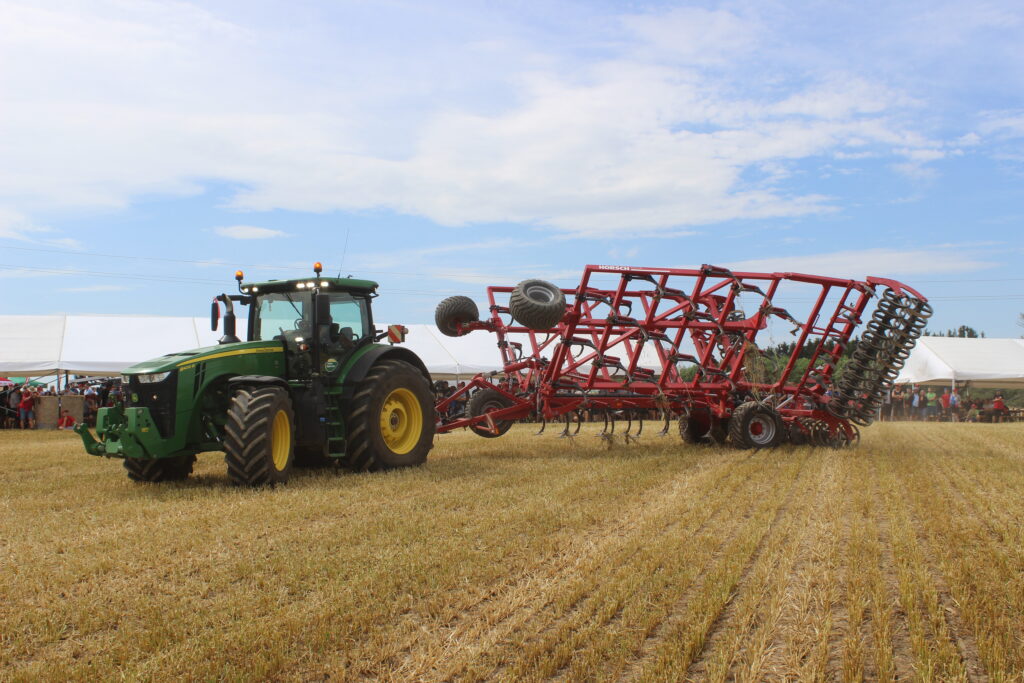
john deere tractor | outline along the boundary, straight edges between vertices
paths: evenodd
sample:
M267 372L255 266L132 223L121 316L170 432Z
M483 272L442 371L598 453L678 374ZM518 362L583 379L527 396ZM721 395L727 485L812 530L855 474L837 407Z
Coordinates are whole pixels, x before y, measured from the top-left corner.
M321 277L321 264L315 264L313 278L247 283L237 271L238 294L221 294L212 302L211 323L215 331L221 322L221 303L225 308L222 337L217 346L179 352L137 364L125 370L122 379L123 404L98 410L95 437L84 424L76 429L90 454L122 458L130 479L151 482L185 479L191 472L198 453L223 450L230 478L240 485L265 485L285 482L294 466L324 466L337 463L354 470L382 470L423 464L434 440L435 415L428 371L416 354L400 346L377 343L390 333L392 342L404 340L404 329L394 325L388 332L376 332L371 313L371 301L376 295L377 283L358 279ZM246 341L236 337L235 303L248 306Z

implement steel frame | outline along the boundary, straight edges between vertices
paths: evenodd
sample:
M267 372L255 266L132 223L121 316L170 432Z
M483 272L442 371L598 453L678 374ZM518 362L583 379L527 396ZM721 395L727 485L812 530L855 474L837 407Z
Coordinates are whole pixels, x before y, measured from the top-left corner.
M488 287L489 318L459 325L461 335L480 329L496 333L504 371L477 375L462 388L437 403L438 415L444 416L452 402L478 388L494 389L505 397L510 406L478 416L439 420L438 433L470 426L495 429L495 421L535 417L547 421L581 410L615 411L658 410L675 416L704 405L716 419L726 419L744 396L768 396L784 421L810 416L853 435L850 423L826 410L832 374L878 285L925 300L916 290L893 280L870 277L863 281L794 273L735 272L706 264L699 269L645 268L588 264L577 289L563 289L567 302L566 313L556 326L542 333L514 323L506 303L513 287ZM772 315L793 325L797 340L779 378L773 382L752 382L744 375L744 365L759 332L767 327ZM781 283L788 281L820 288L809 315L803 322L771 303ZM736 308L737 297L749 293L761 299L755 314L747 316ZM641 351L646 345L654 349L661 368L653 371L639 366ZM593 275L619 275L618 285L608 290L590 286ZM805 344L814 344L806 370L794 376L794 368ZM698 368L692 380L684 378L678 367L685 362ZM693 282L687 291L669 285L687 277ZM696 353L681 353L680 347L688 338ZM525 335L527 348L509 337L513 334ZM833 294L838 303L823 310Z

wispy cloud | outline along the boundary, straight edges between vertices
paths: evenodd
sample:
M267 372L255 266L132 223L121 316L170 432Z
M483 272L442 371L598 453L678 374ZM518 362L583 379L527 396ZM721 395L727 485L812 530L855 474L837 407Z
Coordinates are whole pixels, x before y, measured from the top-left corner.
M869 275L874 276L906 275L932 273L953 273L975 271L999 265L982 250L969 247L973 245L943 245L918 249L884 248L840 251L807 255L770 257L734 262L727 264L731 269L740 271L825 273L837 277L862 278Z
M117 291L127 291L131 288L125 286L117 285L93 285L88 286L61 288L57 291L67 292L80 293L114 292Z
M241 188L227 203L237 209L309 211L387 209L453 226L501 222L526 224L573 236L608 237L626 229L645 236L729 220L803 216L838 210L841 202L788 181L792 165L830 159L884 159L901 172L920 176L954 150L921 122L929 102L882 78L885 68L851 73L818 44L797 58L777 47L787 39L784 30L750 8L707 10L688 8L605 16L603 34L571 36L582 46L576 54L535 36L505 13L453 5L403 6L402 17L378 10L396 22L445 24L444 41L411 30L414 44L386 51L360 35L362 13L352 20L284 31L241 14L235 21L192 4L156 0L129 6L110 0L76 6L14 1L0 5L0 21L9 29L0 51L6 97L0 115L6 162L0 192L28 212L34 207L125 207L140 195L201 193L200 178L224 181ZM238 240L282 236L280 230L230 225L217 233ZM1018 15L1008 9L969 24L986 31ZM342 70L328 67L354 58L366 68ZM268 65L265 45L273 45L281 58ZM101 96L86 83L106 82ZM65 141L60 145L37 145L47 139ZM310 64L323 67L311 78Z
M267 239L286 236L288 234L278 230L246 225L236 225L232 226L218 227L214 228L214 232L221 236L233 239L242 240L248 240Z

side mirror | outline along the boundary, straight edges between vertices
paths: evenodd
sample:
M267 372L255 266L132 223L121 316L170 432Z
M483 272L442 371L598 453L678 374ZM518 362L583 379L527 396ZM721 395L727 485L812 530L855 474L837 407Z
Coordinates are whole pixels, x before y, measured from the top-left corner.
M333 321L331 315L331 300L329 295L325 294L316 294L315 305L316 324L319 326L330 326Z
M211 308L211 330L215 331L218 329L220 317L220 310L218 302L216 298L212 301Z

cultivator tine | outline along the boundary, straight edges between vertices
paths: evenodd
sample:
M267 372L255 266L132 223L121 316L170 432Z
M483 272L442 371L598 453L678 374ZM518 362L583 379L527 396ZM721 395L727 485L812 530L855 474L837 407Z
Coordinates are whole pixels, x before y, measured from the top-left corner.
M564 427L558 437L559 438L564 438L569 439L570 442L574 443L575 434L570 431L572 421L572 417L571 413L566 413L564 416ZM578 426L577 431L578 433Z
M638 443L643 430L643 420L642 413L638 415L638 428L635 434L631 434L632 420L632 415L630 415L630 420L626 430L624 433L625 443Z
M542 417L541 418L541 424L540 429L534 434L537 436L542 435L544 432L546 428L547 422L546 418Z
M658 432L656 436L660 437L664 437L669 435L670 430L671 426L671 419L670 415L668 411L663 409L662 412L664 423L663 428Z
M604 418L604 422L602 430L597 436L610 447L614 443L615 423L614 413L609 421L609 413L606 411L603 416Z

